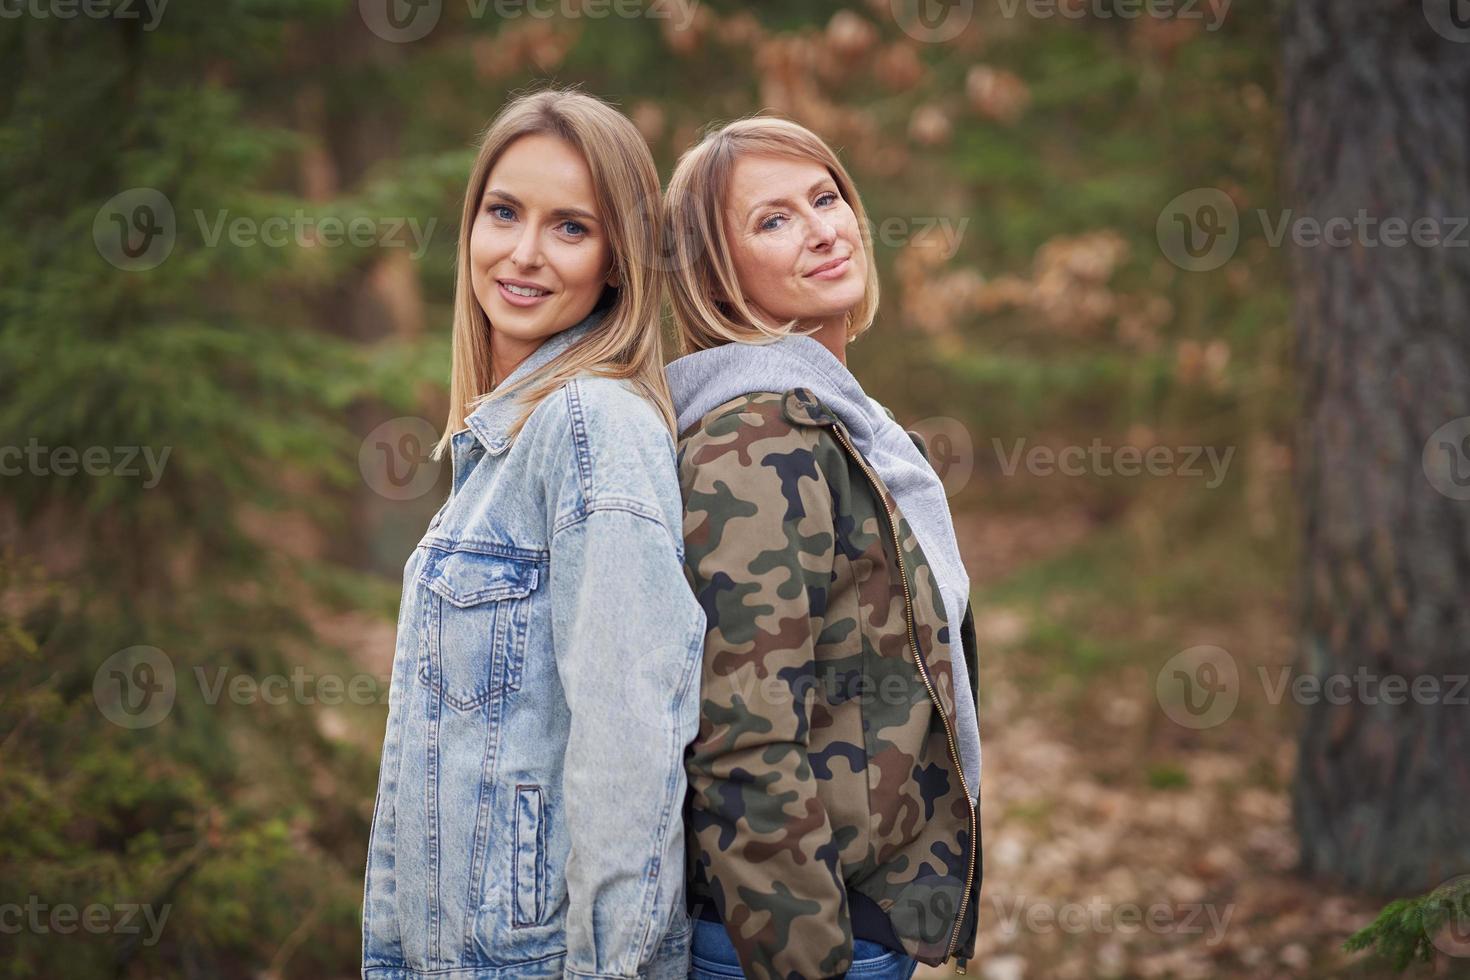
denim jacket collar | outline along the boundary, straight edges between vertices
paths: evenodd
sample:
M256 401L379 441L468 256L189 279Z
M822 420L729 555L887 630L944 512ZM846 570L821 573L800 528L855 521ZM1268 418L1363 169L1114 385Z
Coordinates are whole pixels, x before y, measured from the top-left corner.
M517 392L506 396L489 398L481 402L466 418L466 426L492 455L497 455L510 445L508 430L522 409ZM564 352L594 329L604 318L606 309L596 309L581 321L548 338L496 386L498 391L530 375Z

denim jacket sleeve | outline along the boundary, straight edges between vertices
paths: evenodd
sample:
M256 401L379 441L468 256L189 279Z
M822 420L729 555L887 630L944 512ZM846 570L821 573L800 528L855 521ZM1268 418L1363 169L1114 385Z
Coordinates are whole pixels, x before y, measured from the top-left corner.
M550 559L554 645L571 724L564 765L563 788L571 843L568 861L567 977L632 978L643 974L668 931L685 917L682 807L687 787L682 755L698 724L697 677L705 620L683 574L682 517L672 440L649 405L616 382L596 379L571 382L567 401L573 452L557 493Z

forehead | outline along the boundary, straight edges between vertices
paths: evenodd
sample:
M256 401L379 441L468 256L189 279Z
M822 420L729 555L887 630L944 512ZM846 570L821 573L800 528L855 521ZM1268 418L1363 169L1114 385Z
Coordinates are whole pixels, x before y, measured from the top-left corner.
M827 168L819 162L803 157L762 154L746 154L737 158L731 170L730 187L731 203L804 193L819 181L830 178Z
M542 205L549 208L574 207L595 212L595 194L590 170L581 153L565 140L551 134L532 134L518 138L503 151L489 172L485 190L496 189L510 192L529 206Z

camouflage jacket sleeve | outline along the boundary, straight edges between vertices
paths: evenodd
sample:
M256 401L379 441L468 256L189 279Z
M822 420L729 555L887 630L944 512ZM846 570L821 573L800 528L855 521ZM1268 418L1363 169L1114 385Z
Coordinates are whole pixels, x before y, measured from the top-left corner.
M681 454L680 478L685 497L686 572L707 616L700 727L688 756L695 875L703 875L737 951L746 977L763 980L841 976L850 966L852 941L846 894L828 816L820 800L807 751L816 679L814 657L834 562L834 517L831 491L816 459L817 431L794 427L778 414L745 413L718 418L690 438Z

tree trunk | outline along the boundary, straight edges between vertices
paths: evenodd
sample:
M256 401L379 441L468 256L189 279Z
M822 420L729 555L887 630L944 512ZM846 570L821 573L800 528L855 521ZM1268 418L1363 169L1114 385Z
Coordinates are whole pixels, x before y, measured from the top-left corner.
M1299 469L1303 560L1300 671L1326 682L1319 697L1302 697L1303 726L1294 803L1303 870L1381 894L1416 893L1470 869L1470 662L1470 381L1470 129L1470 3L1442 0L1443 11L1416 0L1295 0L1284 7L1287 191L1294 221L1348 219L1347 244L1291 244L1297 283L1295 315L1301 402ZM1407 230L1401 238L1383 221L1404 218ZM1429 245L1431 226L1443 242Z

